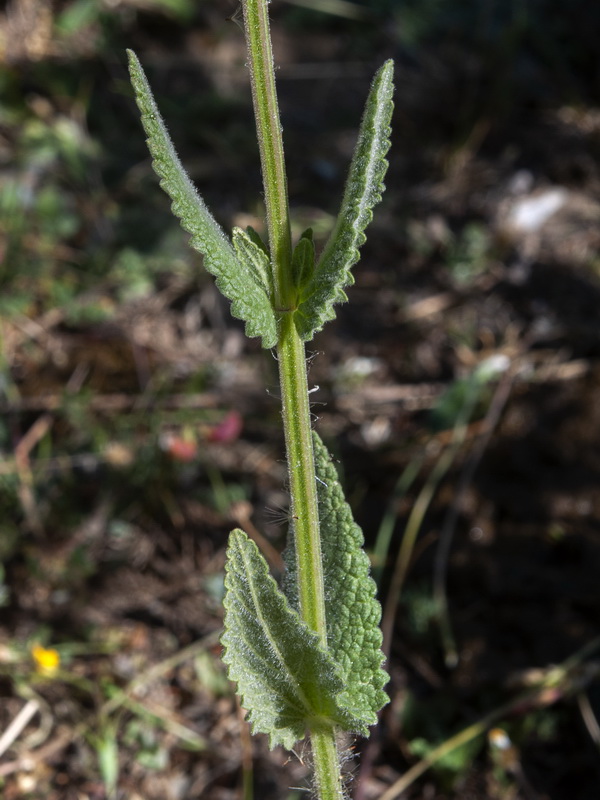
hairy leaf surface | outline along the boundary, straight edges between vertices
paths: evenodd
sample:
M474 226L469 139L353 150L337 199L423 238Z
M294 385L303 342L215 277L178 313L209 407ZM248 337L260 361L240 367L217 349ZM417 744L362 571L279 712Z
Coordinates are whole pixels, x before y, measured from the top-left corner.
M325 323L335 317L334 303L343 302L347 299L343 288L355 282L349 269L359 260L359 247L366 241L365 230L373 216L372 209L380 200L385 187L383 181L388 165L386 155L390 145L393 85L393 63L390 59L383 65L375 76L366 105L352 161L340 210L333 230L318 261L312 280L304 287L295 316L296 326L302 339L308 342Z
M231 314L246 322L246 334L250 337L262 337L263 347L269 348L275 346L278 340L276 317L267 292L259 284L251 273L241 265L230 242L206 206L183 167L178 157L157 107L145 74L137 57L132 51L128 51L130 74L153 162L153 166L160 179L160 185L172 200L172 211L179 218L181 226L191 234L191 245L203 255L206 269L215 276L218 288L231 302Z
M367 726L377 723L377 712L390 700L383 689L388 680L388 674L381 668L385 657L381 649L382 637L379 625L381 609L376 597L376 586L370 575L370 562L363 548L364 541L361 529L354 521L351 510L344 498L335 467L325 446L317 434L313 432L313 443L318 484L317 488L326 601L326 615L328 647L341 672L345 690L337 699L353 716L361 720L362 726L356 731L368 735ZM298 605L292 528L290 532L291 541L285 553L287 569L283 588L293 606Z
M268 256L263 247L258 244L255 237L249 231L245 231L238 227L234 227L232 234L232 241L239 260L240 262L263 290L269 298L273 298L273 285L270 261Z
M253 541L239 529L230 534L226 565L225 630L222 640L225 649L223 659L229 668L229 677L237 683L243 707L249 711L248 717L254 731L269 734L271 747L281 744L290 749L305 736L307 725L328 727L339 726L347 730L355 730L358 723L335 699L345 689L332 657L321 645L318 636L306 626L268 572L268 565Z

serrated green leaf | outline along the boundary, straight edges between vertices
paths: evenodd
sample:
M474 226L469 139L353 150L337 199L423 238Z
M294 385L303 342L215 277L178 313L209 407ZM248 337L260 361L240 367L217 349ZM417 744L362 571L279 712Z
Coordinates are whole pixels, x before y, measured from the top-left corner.
M172 200L172 211L179 218L181 226L191 234L191 245L203 255L206 269L215 276L217 287L231 302L231 314L246 322L246 334L250 337L262 337L262 346L269 349L277 344L278 336L276 317L268 294L240 264L232 245L204 203L181 164L155 102L148 82L137 56L131 51L127 51L131 78L153 162L153 166L160 179L160 185Z
M390 125L393 108L393 63L390 59L380 69L374 79L365 109L341 207L333 230L318 261L313 278L305 290L295 314L296 326L302 339L308 342L325 323L335 317L334 303L343 302L346 298L343 288L355 282L349 269L359 260L359 247L366 241L365 230L373 216L372 209L380 201L384 187L383 180L388 166L386 155L390 145Z
M376 723L378 711L390 700L383 689L390 678L382 667L385 657L381 649L382 637L380 628L381 608L376 598L376 584L370 576L370 563L364 548L364 538L361 530L354 520L350 507L345 500L336 469L326 448L317 434L313 431L313 443L318 484L318 500L322 542L324 578L327 596L331 599L327 606L328 646L336 662L341 668L346 691L339 699L355 715L361 717L368 726Z
M273 298L273 284L270 261L263 248L259 246L250 234L240 228L235 227L232 232L232 239L233 245L240 263L251 275L260 288L266 293L269 298Z
M351 714L362 721L361 733L368 735L367 726L377 723L377 712L390 700L383 689L389 678L382 666L385 657L381 649L382 637L379 625L381 609L376 597L376 586L370 575L370 562L363 548L364 541L361 529L354 521L350 507L345 500L336 469L326 448L317 434L313 432L313 444L318 485L317 489L326 602L327 642L332 656L341 672L345 689L337 699ZM287 567L284 589L293 607L297 606L296 570L293 554L293 526L290 531L291 541L284 555Z
M306 626L268 572L268 565L256 546L241 530L237 529L230 534L226 565L225 630L222 640L224 647L223 661L229 666L229 677L238 684L238 691L254 732L269 734L271 747L281 744L290 749L305 736L307 727L341 727L347 730L355 730L358 723L337 702L336 698L344 688L331 655L322 647L318 636Z

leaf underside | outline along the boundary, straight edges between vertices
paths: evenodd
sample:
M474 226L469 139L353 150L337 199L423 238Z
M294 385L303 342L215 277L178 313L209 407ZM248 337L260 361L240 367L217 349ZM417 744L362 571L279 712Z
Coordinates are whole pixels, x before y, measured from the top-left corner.
M179 218L181 226L191 235L191 245L203 255L205 268L215 277L218 288L231 302L231 314L246 322L246 334L250 337L262 337L262 345L266 348L274 347L278 342L277 320L267 292L238 259L230 242L204 203L181 164L159 112L145 74L137 57L132 51L128 51L130 75L153 163L154 169L160 179L160 185L172 200L172 211Z
M229 677L237 683L243 707L248 710L248 717L254 733L262 732L269 735L271 748L281 744L288 749L305 736L307 727L355 729L359 723L336 700L344 688L335 663L328 651L322 647L318 636L308 628L269 574L267 563L254 543L239 529L230 534L226 565L225 630L222 640L224 647L223 661L229 666Z
M354 521L350 507L345 500L336 469L326 448L318 435L313 431L313 442L317 483L317 490L326 603L327 636L328 648L340 671L345 689L337 699L353 716L361 720L362 726L359 732L368 735L367 727L377 722L377 712L390 700L383 688L390 678L382 667L385 657L381 649L382 637L379 625L381 609L376 597L376 585L370 576L370 562L363 548L364 541L361 529ZM284 589L293 606L298 606L293 537L293 526L290 526L290 542L284 554L287 570L284 581Z
M390 144L393 86L393 63L390 59L380 69L375 76L366 104L340 210L333 230L323 250L311 280L302 290L298 307L295 312L295 322L301 338L305 341L311 340L327 321L335 318L334 303L347 301L344 288L355 283L350 269L359 259L359 248L366 241L365 230L373 215L372 209L380 200L385 187L383 183L388 164L386 157Z
M253 278L260 288L266 293L269 298L273 298L274 290L272 283L272 274L268 255L264 250L248 232L238 227L234 227L232 234L232 242L239 261Z

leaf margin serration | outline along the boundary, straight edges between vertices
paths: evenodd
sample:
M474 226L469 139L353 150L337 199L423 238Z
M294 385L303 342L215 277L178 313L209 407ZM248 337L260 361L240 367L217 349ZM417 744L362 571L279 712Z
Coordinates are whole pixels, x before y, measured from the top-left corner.
M190 245L204 256L204 266L215 278L217 287L231 302L231 315L245 321L245 330L248 337L262 337L262 348L272 348L278 343L278 327L275 313L268 295L244 269L238 259L231 243L208 209L180 161L159 111L143 68L136 54L131 50L127 50L131 81L147 139L147 145L152 157L153 167L159 178L161 186L171 199L171 209L180 222L181 227L191 234Z
M253 541L239 528L230 533L227 553L225 587L225 630L221 639L224 648L223 657L230 679L234 681L254 733L267 733L271 748L281 744L288 749L305 736L307 727L314 726L355 730L359 724L337 700L344 688L331 654L321 645L318 635L307 627L269 573L268 564ZM285 670L281 671L282 661L277 652L282 647L286 647L288 659L291 653L296 661L297 689L306 699L296 698L296 704L301 709L294 712L294 703L281 695L281 684L285 677ZM260 633L251 628L264 613L270 614L272 619L264 624L279 626L278 634L266 637L268 646L260 642ZM253 587L249 593L260 592L271 602L271 611L260 610L254 600L250 601L251 609L247 608L243 596L251 582ZM272 707L275 702L280 702L281 708Z
M393 60L389 59L380 68L374 76L363 114L357 142L351 163L340 209L333 229L325 245L315 268L313 277L301 293L294 318L301 340L310 341L326 322L335 318L334 303L347 301L344 288L353 284L354 279L350 269L360 260L359 249L366 240L365 229L372 220L374 206L381 201L385 187L383 182L388 167L387 154L390 146L394 66Z
M326 610L328 637L328 647L340 669L346 689L339 699L352 714L361 717L367 726L377 723L377 713L390 700L383 688L390 679L383 667L386 656L382 650L382 633L380 628L381 606L376 596L377 586L370 574L371 568L368 556L364 549L364 537L361 529L354 519L350 506L346 501L332 457L317 433L312 431L316 473L319 479L317 491L323 560L324 581L326 589Z
M338 700L353 716L362 722L354 731L368 737L368 727L377 723L377 712L390 701L384 687L390 678L382 666L386 658L381 648L382 638L380 627L381 608L376 596L377 587L370 574L370 561L363 548L364 537L343 494L336 468L326 447L314 430L312 434L317 482L317 494L325 591L327 638L328 648L340 671L345 688ZM283 554L286 567L283 583L283 589L292 607L298 607L297 576L295 562L294 527L292 520L288 535L288 544ZM353 582L362 586L361 597L358 602L349 589ZM367 638L368 647L362 647L361 636Z

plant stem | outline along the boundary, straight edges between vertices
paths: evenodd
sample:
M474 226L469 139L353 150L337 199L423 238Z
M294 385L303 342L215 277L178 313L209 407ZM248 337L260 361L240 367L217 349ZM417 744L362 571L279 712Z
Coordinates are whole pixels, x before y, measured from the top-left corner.
M291 238L286 177L280 119L277 99L267 5L266 0L243 0L243 10L248 51L254 111L259 144L267 214L267 219L272 266L274 271L275 305L278 310L283 311L293 308L295 301L290 265L291 259Z
M260 151L274 283L274 304L280 316L278 355L283 417L294 528L300 614L309 627L319 635L323 646L327 646L325 599L315 473L305 352L293 318L296 296L291 267L292 249L285 168L266 0L242 0L249 58L254 108ZM315 727L310 730L316 778L320 800L342 800L343 794L334 729Z
M312 731L311 736L312 753L319 800L342 800L343 794L339 769L339 757L336 742L329 729L325 731Z
M327 638L323 576L313 448L312 443L306 365L304 347L295 326L292 313L286 313L282 319L281 336L278 351L283 416L292 507L300 613L306 624L319 634L323 646L327 647ZM343 790L334 729L311 728L310 732L315 774L319 800L343 800Z
M291 311L281 312L278 352L283 417L295 533L298 573L300 608L303 619L321 638L326 646L326 627L323 576L314 461L311 433L310 411L304 346L297 331ZM272 57L266 0L244 0L244 14L253 90L253 98L269 226L269 240L274 271L276 298L289 298L293 285L291 273L291 243L286 178Z
M285 314L282 320L280 344L278 349L284 430L285 434L294 527L299 597L301 614L305 622L320 635L323 646L327 645L324 589L313 448L312 444L306 366L304 348L293 321L292 314Z

